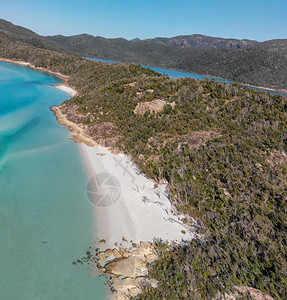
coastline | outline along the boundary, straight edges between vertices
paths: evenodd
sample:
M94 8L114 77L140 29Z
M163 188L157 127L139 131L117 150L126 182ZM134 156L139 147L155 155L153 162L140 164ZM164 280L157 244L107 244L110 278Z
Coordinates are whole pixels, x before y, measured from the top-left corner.
M53 86L67 93L68 94L72 97L76 96L78 94L77 91L68 85L67 82L69 80L69 76L65 75L61 73L52 71L46 68L41 67L37 67L32 64L31 63L19 60L14 60L10 59L0 58L0 61L10 63L18 64L24 66L26 66L39 71L48 73L56 76L59 77L63 80L63 83L56 85Z
M59 107L52 107L59 123L66 126L75 134L71 138L79 143L79 148L89 180L87 184L87 200L90 201L94 216L94 246L95 252L91 258L96 264L99 274L105 274L109 279L107 283L111 292L108 291L108 297L117 300L128 299L141 293L141 287L147 285L156 287L156 283L148 278L148 270L147 266L158 258L154 244L157 239L163 241L173 243L179 243L201 237L196 231L196 224L194 220L181 214L172 205L167 190L167 184L158 184L141 173L129 157L122 153L115 154L109 149L99 145L86 134L84 128L68 120Z
M130 247L132 243L151 242L158 238L167 241L181 242L183 240L189 240L195 237L189 231L189 227L183 223L184 215L180 215L172 205L167 190L167 184L158 184L144 175L127 155L120 153L116 154L106 147L100 146L91 138L87 135L82 127L68 120L59 107L53 107L58 122L66 127L73 132L72 139L79 143L80 150L87 173L90 179L101 180L99 175L103 173L113 177L114 181L110 184L116 189L118 189L118 194L113 197L105 187L100 184L96 186L92 184L91 189L91 193L95 193L95 199L91 199L97 222L97 229L98 233L96 245L101 247L104 250L113 247L115 243L119 244L126 239L125 246ZM101 195L105 195L106 191L111 197L107 199L101 199ZM105 246L100 245L100 241L105 239Z
M10 59L0 58L0 62L1 61L9 63L13 63L21 65L27 66L36 70L42 71L48 73L58 76L64 79L64 80L68 80L69 78L69 76L61 74L62 73L52 71L46 68L41 67L37 67L32 64L29 62L22 61L20 60L16 60Z
M61 84L59 85L54 85L54 87L58 89L63 91L68 94L72 97L76 96L77 95L77 91L65 84Z

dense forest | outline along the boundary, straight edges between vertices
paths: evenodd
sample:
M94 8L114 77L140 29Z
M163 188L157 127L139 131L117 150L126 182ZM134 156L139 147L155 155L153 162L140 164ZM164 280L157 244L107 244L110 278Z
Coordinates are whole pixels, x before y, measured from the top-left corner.
M132 64L107 64L86 60L61 52L45 48L43 44L37 45L37 40L20 40L5 33L0 33L0 56L4 58L24 60L38 66L70 76L68 84L77 89L78 95L63 104L62 109L72 121L87 125L89 134L96 139L112 139L112 145L130 155L144 173L156 181L167 180L172 202L181 211L197 220L197 229L205 238L184 243L180 245L166 244L156 240L157 250L161 258L149 267L149 275L158 281L158 289L146 287L138 299L212 299L217 293L229 291L234 285L245 285L257 288L279 299L287 299L287 245L286 241L287 219L287 98L247 88L235 83L230 85L211 80L173 79ZM166 103L164 111L155 113L148 111L142 114L134 113L138 103L150 102L158 98Z
M91 57L134 63L138 64L180 70L200 74L209 75L247 84L282 89L287 89L287 74L286 70L287 64L287 57L284 53L284 46L279 47L280 42L276 43L271 41L264 46L255 46L235 48L217 48L213 49L196 47L174 47L167 43L157 42L150 40L131 42L124 39L107 39L100 37L95 37L85 34L76 36L68 37L60 36L48 37L49 40L71 52L80 56Z

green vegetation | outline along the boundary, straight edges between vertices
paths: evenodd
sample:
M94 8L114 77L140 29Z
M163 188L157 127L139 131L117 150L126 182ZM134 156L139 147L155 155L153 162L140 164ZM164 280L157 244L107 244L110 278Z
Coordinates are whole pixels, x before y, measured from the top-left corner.
M190 79L175 80L164 77L149 77L139 71L128 80L123 73L123 79L106 86L95 93L90 86L86 95L77 97L66 104L79 106L80 113L91 115L83 121L91 127L91 135L97 123L112 122L117 126L109 136L119 135L118 145L136 161L144 173L158 181L163 178L167 179L170 193L174 202L179 209L198 219L205 235L204 241L189 242L182 246L170 246L168 253L164 249L166 245L157 244L162 258L151 267L150 275L160 281L158 290L149 289L138 299L154 299L211 298L218 290L225 291L233 286L242 284L255 287L267 292L278 298L286 299L286 274L286 225L286 181L287 169L286 164L270 164L267 160L268 156L276 150L280 152L287 151L286 129L287 125L286 111L287 103L284 98L244 88L237 84L231 86L213 81L197 81ZM175 110L168 109L155 116L147 113L143 116L134 115L133 110L139 101L150 100L150 94L146 93L140 100L136 93L139 87L143 90L154 89L154 98L165 98L176 103ZM193 132L217 132L219 136L198 149L190 146ZM137 87L124 87L125 83L137 81ZM116 66L123 72L128 66ZM90 97L89 92L98 100ZM138 70L133 65L131 70Z
M48 40L52 41L58 45L75 54L82 56L99 58L134 63L138 64L180 70L200 74L209 75L247 84L276 88L287 89L287 76L286 69L287 65L286 48L286 40L274 40L263 43L259 43L254 41L245 41L244 46L239 48L235 45L243 45L240 41L207 37L199 42L193 38L189 40L186 36L184 39L189 46L183 47L173 47L181 43L181 38L143 40L145 41L130 42L124 39L107 39L100 37L94 37L86 34L69 37L60 36L48 37ZM237 47L233 48L227 47L231 42Z
M32 42L13 40L8 34L0 34L0 57L25 60L37 66L44 67L70 76L69 84L77 89L79 95L66 102L63 108L72 121L88 125L89 133L95 138L114 139L116 146L131 156L145 174L157 181L164 178L168 181L171 198L178 209L197 219L198 230L205 238L175 246L157 242L160 259L150 267L150 276L158 281L158 289L145 288L144 294L137 299L210 299L219 291L227 291L234 285L248 285L269 293L278 299L287 299L287 245L286 241L287 219L287 163L280 159L287 150L287 103L286 98L246 88L236 84L229 85L208 80L200 81L189 79L172 79L135 65L123 64L106 64L89 61L62 53L38 48ZM167 106L164 111L155 115L147 112L142 116L135 114L134 110L138 103L161 98L168 102L175 102L175 107ZM98 131L106 124L113 124L108 130ZM206 138L210 132L215 133ZM272 153L277 153L272 159Z

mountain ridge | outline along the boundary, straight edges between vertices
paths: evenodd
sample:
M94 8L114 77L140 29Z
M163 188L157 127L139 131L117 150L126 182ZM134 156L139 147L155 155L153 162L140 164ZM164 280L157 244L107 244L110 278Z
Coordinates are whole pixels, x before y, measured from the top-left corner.
M47 37L48 40L53 42L71 52L82 57L91 57L116 61L126 62L163 68L174 69L199 74L213 76L248 84L273 88L278 89L286 89L287 75L285 71L287 64L287 55L283 55L284 51L285 39L280 51L278 47L279 42L275 40L269 41L270 46L266 47L249 46L238 48L202 49L198 47L177 47L169 45L165 43L145 40L139 41L129 41L122 38L116 39L108 39L101 37L94 37L90 35L78 35L69 37L63 36L59 36Z
M44 49L85 57L91 57L164 68L179 70L199 74L222 78L246 84L276 89L287 89L287 55L283 54L286 49L285 44L287 40L273 40L265 41L264 47L248 46L247 45L254 45L261 42L253 41L248 41L245 48L244 47L226 48L229 40L218 38L207 37L202 35L180 36L178 37L192 37L190 43L192 40L200 38L207 41L201 43L197 42L197 47L189 46L172 46L166 43L169 39L162 41L137 40L129 41L123 38L108 39L99 36L95 37L86 33L68 37L62 35L50 36L46 37L40 36L30 30L23 27L14 25L10 22L4 20L0 20L0 35L3 43L9 42ZM226 47L221 49L210 48L210 47ZM208 49L198 47L207 47L205 43L209 44Z

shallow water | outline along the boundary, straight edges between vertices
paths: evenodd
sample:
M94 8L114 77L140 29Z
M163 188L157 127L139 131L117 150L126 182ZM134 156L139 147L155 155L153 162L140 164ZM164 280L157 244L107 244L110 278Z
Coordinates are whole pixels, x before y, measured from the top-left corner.
M57 77L22 66L8 63L0 62L0 247L1 251L0 266L0 299L30 299L105 299L104 279L92 275L92 267L86 264L80 265L72 265L73 261L82 258L93 243L93 215L90 203L87 198L86 189L88 181L77 144L69 139L70 133L66 128L58 124L50 107L58 105L68 98L67 94L50 85L61 83Z

